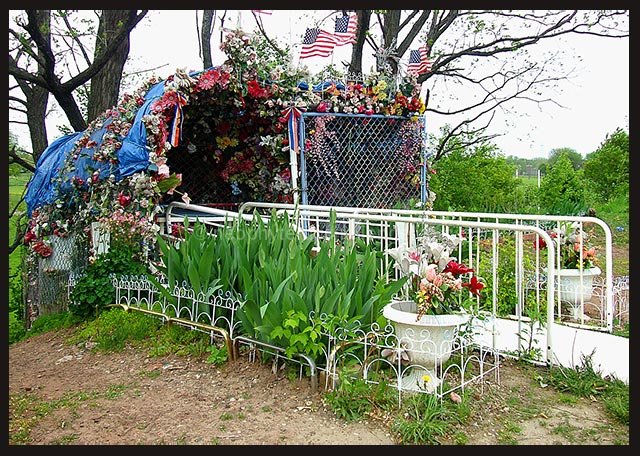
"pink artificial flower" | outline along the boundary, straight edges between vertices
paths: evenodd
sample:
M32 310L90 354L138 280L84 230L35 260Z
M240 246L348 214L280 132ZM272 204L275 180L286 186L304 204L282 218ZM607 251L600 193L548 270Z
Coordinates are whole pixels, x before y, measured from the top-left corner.
M437 275L436 270L437 265L435 264L429 264L426 269L425 273L425 277L428 281L433 282L435 279Z

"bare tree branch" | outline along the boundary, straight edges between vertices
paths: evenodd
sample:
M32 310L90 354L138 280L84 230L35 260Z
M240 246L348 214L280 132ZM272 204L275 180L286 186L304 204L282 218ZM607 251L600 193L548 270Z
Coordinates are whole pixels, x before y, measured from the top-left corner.
M24 100L17 97L11 96L8 97L9 101L14 101L22 104L26 106L27 104L28 103Z
M62 14L62 17L71 37L77 44L84 58L87 65L90 66L91 62L90 58L86 50L81 42L77 36L70 23L66 14Z
M286 52L279 48L268 36L264 28L262 21L261 15L257 14L252 11L255 21L261 33L264 37L268 44L282 57L286 57Z
M17 152L14 146L11 146L8 151L9 156L13 161L14 162L18 164L24 168L32 172L35 172L35 167L25 160L20 157ZM13 122L16 123L18 122Z
M10 110L18 112L25 114L27 114L27 110L25 109L20 108L16 107L10 105L9 108Z

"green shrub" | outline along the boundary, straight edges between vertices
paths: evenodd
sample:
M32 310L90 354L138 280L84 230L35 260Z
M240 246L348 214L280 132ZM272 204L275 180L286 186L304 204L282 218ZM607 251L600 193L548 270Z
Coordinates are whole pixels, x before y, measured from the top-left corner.
M570 159L566 154L561 153L554 165L550 168L543 179L539 190L540 200L540 205L544 213L557 213L558 208L573 211L577 208L585 207L586 202L584 181L582 175L582 170L575 170ZM573 215L571 214L559 214L562 215Z
M86 268L85 275L78 280L71 293L69 308L71 313L84 319L97 316L106 305L115 303L115 289L112 283L112 275L139 275L146 271L145 266L134 259L133 252L125 248L112 248L108 252L98 256L95 261Z
M134 311L130 312L126 312L120 308L113 308L104 311L99 314L97 318L89 322L73 336L72 340L74 343L87 341L91 341L96 344L95 349L103 351L110 352L122 350L128 342L138 342L143 340L156 332L161 325L161 321L157 318Z
M515 175L515 166L508 163L506 159L497 153L495 146L485 144L469 150L462 148L453 151L438 160L434 167L437 173L430 177L429 188L437 195L434 204L434 210L475 211L485 211L492 212L497 210L514 209L516 202L514 196L519 183Z
M498 248L497 279L497 314L501 316L514 315L516 311L516 307L518 300L515 272L516 257L515 252L515 239L506 237L501 239ZM485 254L480 256L480 261L478 269L478 273L483 279L485 286L482 294L488 298L484 301L488 307L492 305L493 287L494 289L493 276L494 259L492 255ZM534 270L534 266L531 258L523 255L523 270L528 271ZM534 306L533 301L534 297L527 294L525 298L528 306ZM488 241L483 248L489 249L492 248ZM490 307L484 310L492 310Z
M606 138L597 150L587 155L584 165L584 175L588 183L588 187L598 198L598 202L606 202L616 196L629 194L629 133L619 128Z
M26 332L24 322L17 316L16 311L9 311L9 345L20 340L25 336Z

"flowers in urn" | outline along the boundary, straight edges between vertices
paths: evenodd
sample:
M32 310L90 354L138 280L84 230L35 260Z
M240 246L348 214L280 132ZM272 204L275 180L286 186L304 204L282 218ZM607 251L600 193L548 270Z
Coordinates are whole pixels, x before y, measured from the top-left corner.
M582 228L578 222L564 222L549 232L550 236L554 239L556 247L559 251L560 259L560 267L567 269L589 269L597 267L596 248L590 245L589 240L589 235ZM546 248L546 242L540 237L537 242L534 243L534 247L541 249Z
M433 232L419 238L414 247L398 247L387 251L395 261L395 265L402 275L408 278L406 291L409 298L415 301L417 305L417 321L424 315L435 315L448 314L469 308L475 297L479 297L485 285L474 274L474 270L463 263L459 262L451 254L464 238L444 233L440 234Z

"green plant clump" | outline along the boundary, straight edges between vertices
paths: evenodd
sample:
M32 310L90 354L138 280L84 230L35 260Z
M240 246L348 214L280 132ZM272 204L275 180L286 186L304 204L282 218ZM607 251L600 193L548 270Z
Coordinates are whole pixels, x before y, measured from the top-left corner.
M209 234L200 222L185 230L185 238L178 243L168 244L161 237L158 241L162 254L162 262L157 268L168 278L169 288L164 290L167 299L171 299L169 292L171 285L185 280L198 292L208 294L218 288L236 293L243 302L236 314L241 323L242 332L249 337L286 348L288 357L300 352L319 357L327 343L322 334L338 323L344 327L359 323L366 325L383 318L381 310L402 287L404 280L386 282L379 268L381 254L362 242L346 241L338 242L333 235L328 239L318 239L312 236L305 237L298 232L287 214L276 215L274 211L267 221L257 214L250 222L240 219L219 230L215 236ZM308 317L312 314L328 316L324 326L319 327Z
M551 368L548 375L548 383L561 391L570 393L580 397L592 398L601 397L608 412L616 419L625 424L629 424L629 385L614 377L605 377L593 367L593 352L589 355L582 355L581 364L572 369L560 366Z
M95 261L86 268L85 274L75 285L71 294L69 309L71 313L84 319L97 316L106 305L115 303L115 289L112 283L112 275L136 275L143 274L146 270L145 266L134 259L133 252L126 248L111 248L108 252L98 256Z

